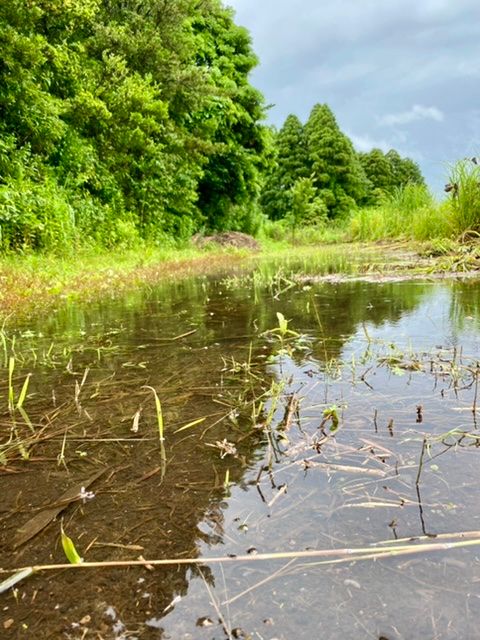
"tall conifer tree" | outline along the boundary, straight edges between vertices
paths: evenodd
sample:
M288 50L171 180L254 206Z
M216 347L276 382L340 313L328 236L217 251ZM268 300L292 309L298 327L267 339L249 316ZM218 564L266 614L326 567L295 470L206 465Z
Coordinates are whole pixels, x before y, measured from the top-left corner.
M392 166L382 150L375 148L370 151L358 154L359 159L368 181L368 191L364 199L364 204L373 204L377 203L383 194L390 193L394 186L394 175Z
M326 205L330 217L336 217L347 213L365 195L367 186L366 178L350 139L342 133L330 108L325 104L317 104L313 108L304 129L310 170L315 186Z
M308 177L308 166L302 124L296 115L289 115L275 138L275 159L266 180L262 194L261 203L267 216L272 219L280 219L285 217L290 213L292 205L292 196L291 189L299 178Z

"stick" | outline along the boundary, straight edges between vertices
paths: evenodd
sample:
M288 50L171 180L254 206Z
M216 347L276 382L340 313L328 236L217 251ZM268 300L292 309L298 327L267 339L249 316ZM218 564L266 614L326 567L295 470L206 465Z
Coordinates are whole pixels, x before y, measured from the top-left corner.
M414 554L438 551L443 551L470 546L480 545L480 536L473 539L452 542L436 543L406 544L385 548L376 548L375 546L355 548L329 549L266 553L253 555L223 556L188 558L174 558L150 560L143 559L135 560L100 561L73 564L65 563L43 565L37 565L15 569L0 569L1 574L31 570L35 573L43 571L72 570L102 568L143 567L147 565L154 566L170 566L190 564L198 565L237 562L250 562L297 558L312 558L321 557L348 558L364 555L369 556L373 553L379 556L387 557L396 553L410 553Z

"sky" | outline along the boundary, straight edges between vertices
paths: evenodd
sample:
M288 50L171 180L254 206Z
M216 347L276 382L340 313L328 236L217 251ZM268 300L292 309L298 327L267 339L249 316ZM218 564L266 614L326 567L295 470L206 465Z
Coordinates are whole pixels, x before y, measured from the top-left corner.
M327 103L332 109L343 132L347 134L360 152L376 147L386 151L393 148L417 162L432 189L439 195L448 179L449 166L458 159L480 155L480 0L304 0L300 3L289 0L226 0L236 12L236 23L249 29L260 64L251 75L252 84L263 92L267 104L274 105L269 109L268 121L280 127L288 114L293 113L305 122L314 103Z

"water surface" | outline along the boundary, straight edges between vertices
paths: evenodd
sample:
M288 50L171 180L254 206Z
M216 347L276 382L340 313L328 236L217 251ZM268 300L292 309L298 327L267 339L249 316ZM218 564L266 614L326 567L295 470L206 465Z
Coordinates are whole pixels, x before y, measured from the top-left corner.
M158 568L101 569L38 574L1 597L3 636L15 638L205 638L248 637L268 640L315 637L368 639L475 638L479 624L480 552L476 546L431 553L323 564L325 558L254 561L254 553L361 548L382 541L422 536L434 542L439 534L480 530L478 475L480 437L474 412L476 364L480 359L479 282L295 284L287 279L247 275L182 279L89 305L66 305L47 317L8 327L2 357L1 411L2 445L0 533L1 567L65 562L59 539L60 521L85 560L205 558L204 563ZM105 466L106 472L90 488L96 497L73 502L41 532L17 547L19 532L35 514ZM12 383L17 400L26 374L32 373L23 413L8 411L8 362L16 360ZM153 392L154 387L162 403L165 435L163 462ZM251 554L252 562L208 563L208 557ZM289 321L282 335L277 312Z

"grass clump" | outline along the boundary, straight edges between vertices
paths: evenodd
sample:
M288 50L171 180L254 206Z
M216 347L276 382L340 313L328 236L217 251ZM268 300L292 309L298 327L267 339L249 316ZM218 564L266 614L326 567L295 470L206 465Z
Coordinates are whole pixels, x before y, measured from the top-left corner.
M410 184L396 190L391 194L385 194L376 206L363 208L353 213L348 225L348 236L351 240L370 241L393 239L400 239L422 241L454 239L470 232L478 234L480 230L480 165L467 159L458 162L451 168L448 187L449 197L441 202L436 201L424 185Z
M305 225L300 225L294 228L289 223L288 219L283 219L274 221L265 219L263 222L258 235L263 247L276 246L306 246L320 244L334 244L345 241L346 237L347 226L344 220L334 220L336 221L322 219L317 223L313 223Z
M462 234L468 231L480 232L480 166L470 160L463 160L458 162L452 167L450 177L450 184L453 188L453 196L450 202L454 227L457 234Z
M352 215L348 228L348 234L352 240L371 241L390 239L400 239L424 241L434 238L443 238L452 236L453 229L451 214L448 203L438 204L425 186L413 184L409 184L404 187L396 189L393 194L385 195L377 206L360 209Z

